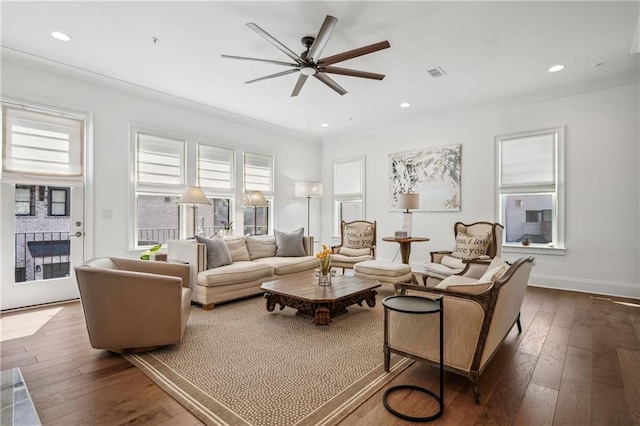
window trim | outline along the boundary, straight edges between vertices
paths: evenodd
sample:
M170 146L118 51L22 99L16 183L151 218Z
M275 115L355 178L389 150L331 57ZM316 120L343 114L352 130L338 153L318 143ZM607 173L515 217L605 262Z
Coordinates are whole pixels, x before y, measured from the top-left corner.
M504 209L502 203L503 195L520 194L532 194L550 192L555 193L555 221L553 221L553 245L537 244L531 244L527 246L511 243L506 243L506 228L503 237L502 246L504 252L525 253L537 252L543 254L550 254L563 255L566 249L565 232L565 218L566 214L565 203L565 125L556 127L496 136L495 141L495 186L496 190L495 203L497 222L504 223ZM517 185L501 185L501 146L504 141L528 137L542 136L542 135L554 134L555 140L554 166L555 172L555 181L553 185L546 183Z

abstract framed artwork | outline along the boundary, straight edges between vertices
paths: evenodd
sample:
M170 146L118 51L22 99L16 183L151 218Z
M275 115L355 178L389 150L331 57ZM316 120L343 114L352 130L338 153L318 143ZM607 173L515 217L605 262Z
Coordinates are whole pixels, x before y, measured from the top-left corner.
M461 166L461 145L450 145L422 150L411 151L389 154L389 170L390 210L397 210L398 194L407 193L418 193L420 197L418 211L461 211L460 198Z

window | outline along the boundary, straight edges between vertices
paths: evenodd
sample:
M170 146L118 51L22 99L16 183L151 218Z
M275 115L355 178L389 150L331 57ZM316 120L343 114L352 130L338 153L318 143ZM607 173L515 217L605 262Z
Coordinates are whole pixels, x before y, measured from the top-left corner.
M244 188L245 194L254 191L259 191L265 199L259 202L265 201L271 205L273 204L273 157L265 155L244 152ZM268 205L252 205L252 200L248 205L244 205L243 211L244 227L243 231L245 235L265 235L270 233L272 220L271 216L272 210Z
M43 279L47 279L64 277L68 277L70 272L70 262L62 262L60 263L43 264Z
M364 203L364 173L365 161L364 157L353 159L349 159L336 161L334 165L334 227L333 231L334 235L340 235L340 224L342 220L349 222L356 220L362 220L365 218Z
M48 187L49 194L48 213L49 216L62 216L64 217L69 216L69 188L60 188Z
M36 187L34 186L16 185L15 192L15 216L35 216L35 193Z
M496 138L499 222L505 226L504 242L507 246L520 244L527 236L532 246L564 249L564 196L562 188L564 187L564 127L506 136Z
M232 199L227 197L209 197L212 204L210 205L198 205L198 213L201 223L198 223L196 229L199 234L206 236L211 236L217 232L224 229L226 225L232 222Z
M177 203L180 193L185 189L186 175L186 141L174 138L151 134L144 132L136 132L135 137L136 160L135 165L135 204L136 234L135 247L141 247L158 244L163 244L170 240L178 238L179 211Z

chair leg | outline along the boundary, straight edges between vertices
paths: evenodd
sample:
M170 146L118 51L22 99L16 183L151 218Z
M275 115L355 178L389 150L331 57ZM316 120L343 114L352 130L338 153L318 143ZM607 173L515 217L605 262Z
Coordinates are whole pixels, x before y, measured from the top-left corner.
M390 366L390 351L387 345L384 348L384 366L385 372L389 372Z
M518 332L520 333L522 332L522 328L520 318L520 314L519 312L516 322L518 328Z
M479 374L477 374L473 372L471 372L471 374L469 378L473 386L474 396L474 401L476 405L480 405L479 388L479 383L478 385L479 379Z

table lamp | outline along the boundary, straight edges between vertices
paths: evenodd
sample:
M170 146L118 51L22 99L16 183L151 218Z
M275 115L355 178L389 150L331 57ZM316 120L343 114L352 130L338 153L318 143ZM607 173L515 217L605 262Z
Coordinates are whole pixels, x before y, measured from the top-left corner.
M307 234L310 235L310 197L322 197L323 193L322 182L310 181L295 182L295 196L307 198L307 209L308 217Z
M268 206L268 202L265 198L261 191L250 191L243 196L242 207L253 207L254 211L254 230L253 235L256 235L257 229L257 207L264 207Z
M408 211L411 209L419 209L419 194L415 193L406 193L402 194L398 194L398 201L397 205L399 209L407 210L403 212L402 231L407 232L407 237L411 237L412 233L412 212Z
M210 205L212 204L200 187L190 186L184 192L175 204L190 206L192 210L192 216L185 215L185 219L180 221L180 227L179 238L184 239L191 237L196 233L197 213L197 205Z

